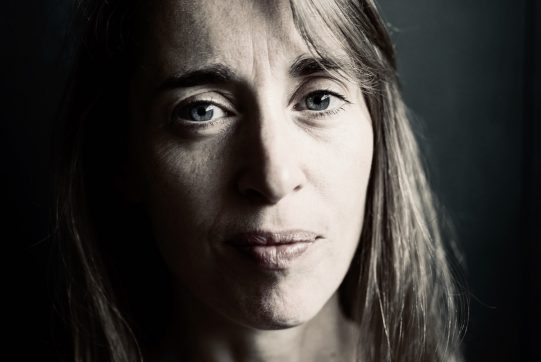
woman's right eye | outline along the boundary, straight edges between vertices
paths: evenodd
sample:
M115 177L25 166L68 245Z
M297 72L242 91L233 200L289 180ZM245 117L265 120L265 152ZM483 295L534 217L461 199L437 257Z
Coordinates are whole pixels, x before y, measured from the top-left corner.
M212 102L204 101L199 101L186 104L182 104L176 107L173 113L172 118L173 121L186 121L194 123L210 123L215 120L229 116L229 112L228 112L218 105Z

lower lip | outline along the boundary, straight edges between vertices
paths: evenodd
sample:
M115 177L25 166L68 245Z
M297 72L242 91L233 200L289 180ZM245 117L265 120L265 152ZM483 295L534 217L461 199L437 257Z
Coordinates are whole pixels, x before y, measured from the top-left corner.
M265 269L276 270L281 270L289 268L293 262L306 252L312 244L312 242L297 242L296 243L269 245L239 246L235 247L244 255L248 257L259 266Z

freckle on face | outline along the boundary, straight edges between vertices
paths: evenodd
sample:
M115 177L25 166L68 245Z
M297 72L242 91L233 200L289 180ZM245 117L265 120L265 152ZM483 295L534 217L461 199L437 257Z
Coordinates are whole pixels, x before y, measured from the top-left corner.
M134 124L135 152L145 184L141 197L146 199L156 239L168 267L180 285L218 313L237 323L263 329L288 327L310 320L336 291L348 269L361 232L365 198L372 157L372 134L371 121L359 87L350 79L338 79L327 74L317 74L306 77L291 77L291 63L310 52L295 28L287 0L270 5L263 1L234 0L229 2L203 1L190 3L167 1L153 12L138 73L134 77L131 112ZM254 231L276 233L294 238L299 235L315 235L313 242L300 256L293 257L277 249L262 255L288 259L275 270L263 267L228 242L233 236ZM220 63L236 76L230 83L211 82L156 91L167 77ZM194 113L188 107L193 101L210 103ZM209 109L214 111L208 121L205 117ZM192 114L201 114L203 122Z

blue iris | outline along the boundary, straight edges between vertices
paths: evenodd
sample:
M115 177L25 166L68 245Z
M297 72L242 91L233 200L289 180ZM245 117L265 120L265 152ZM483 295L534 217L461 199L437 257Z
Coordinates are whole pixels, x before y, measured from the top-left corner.
M331 95L327 93L320 92L311 95L306 98L305 102L307 109L315 111L321 111L326 109L329 107L331 99Z
M207 103L201 103L189 108L189 115L191 120L197 122L203 122L208 121L212 119L214 115L214 105Z

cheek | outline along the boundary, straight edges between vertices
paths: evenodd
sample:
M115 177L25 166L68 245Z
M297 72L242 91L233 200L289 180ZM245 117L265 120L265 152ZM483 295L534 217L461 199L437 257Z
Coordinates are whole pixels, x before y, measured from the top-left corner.
M317 154L318 164L317 171L319 176L313 176L321 182L318 186L323 199L322 205L328 209L326 213L330 222L329 237L330 241L326 246L324 253L328 256L323 260L326 264L319 268L321 280L329 280L330 284L339 282L346 273L357 247L362 228L362 222L364 217L366 193L371 171L373 152L373 132L369 116L365 115L362 119L351 119L349 128L338 136L333 138L334 142Z
M344 201L345 206L343 210L337 210L341 215L344 221L357 217L361 213L363 214L359 220L363 220L367 186L370 177L373 153L372 131L371 126L365 125L359 134L363 137L354 138L344 152L342 164L342 177L339 181L342 187L335 190L340 193L341 197Z
M221 159L214 155L220 155L221 150L216 147L203 146L195 152L184 148L173 142L156 142L154 146L149 147L148 158L146 163L147 195L151 210L165 215L172 212L195 219L208 215L212 208L218 201L215 197L227 186L223 183L224 177ZM153 205L154 202L159 202L159 205ZM181 216L171 215L176 218Z
M316 248L301 266L283 275L271 276L239 266L228 252L216 245L215 235L219 235L227 221L241 219L247 216L234 186L234 169L239 159L233 154L228 154L226 144L217 142L207 146L199 145L197 149L181 147L173 142L154 142L146 153L147 200L156 238L164 259L172 273L199 298L231 318L256 327L291 326L311 319L337 289L346 273L356 248L362 224L365 195L372 157L372 132L369 120L357 120L350 122L347 128L326 139L302 138L302 147L298 153L299 161L307 175L307 186L297 195L274 207L288 215L293 215L308 225L323 225L329 239Z
M337 224L342 226L341 230L345 232L349 230L356 230L360 228L363 214L367 187L370 176L373 153L373 134L370 117L363 112L363 117L353 117L343 121L349 125L328 141L328 145L321 147L319 152L313 157L317 160L314 169L317 174L313 176L317 188L319 188L325 203L332 209L331 215Z
M227 185L220 183L224 178L221 173L220 162L211 155L219 154L216 149L206 148L197 153L189 152L172 143L154 147L150 150L146 169L147 179L147 201L155 236L167 264L178 277L187 274L193 274L192 270L200 269L204 266L194 261L209 260L210 249L209 244L205 242L212 234L217 221L216 217L220 212L220 196Z

